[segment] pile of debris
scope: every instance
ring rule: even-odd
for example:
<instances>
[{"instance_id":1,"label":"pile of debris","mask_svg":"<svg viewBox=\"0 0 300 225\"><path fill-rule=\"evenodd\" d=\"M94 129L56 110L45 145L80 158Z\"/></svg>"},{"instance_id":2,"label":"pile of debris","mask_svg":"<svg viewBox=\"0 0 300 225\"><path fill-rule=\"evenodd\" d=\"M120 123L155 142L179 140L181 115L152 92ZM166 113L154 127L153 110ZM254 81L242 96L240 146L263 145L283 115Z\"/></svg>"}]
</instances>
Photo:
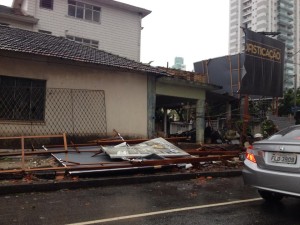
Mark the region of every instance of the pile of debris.
<instances>
[{"instance_id":1,"label":"pile of debris","mask_svg":"<svg viewBox=\"0 0 300 225\"><path fill-rule=\"evenodd\" d=\"M178 145L179 138L158 138L147 140L143 139L125 140L120 136L119 140L96 140L86 144L67 144L66 134L61 135L39 136L30 136L12 137L15 139L20 139L22 144L21 149L2 150L0 153L0 176L4 174L21 174L26 175L37 172L43 172L50 171L61 174L62 173L76 176L101 173L105 172L124 171L134 170L139 171L147 169L179 168L192 169L207 169L216 166L235 166L240 165L239 155L242 154L242 149L232 149L231 145L223 146L202 146L201 148L182 150ZM44 138L55 137L63 138L64 145L58 146L50 146L43 145L39 148L26 149L24 145L26 139ZM0 138L2 140L7 138Z\"/></svg>"}]
</instances>

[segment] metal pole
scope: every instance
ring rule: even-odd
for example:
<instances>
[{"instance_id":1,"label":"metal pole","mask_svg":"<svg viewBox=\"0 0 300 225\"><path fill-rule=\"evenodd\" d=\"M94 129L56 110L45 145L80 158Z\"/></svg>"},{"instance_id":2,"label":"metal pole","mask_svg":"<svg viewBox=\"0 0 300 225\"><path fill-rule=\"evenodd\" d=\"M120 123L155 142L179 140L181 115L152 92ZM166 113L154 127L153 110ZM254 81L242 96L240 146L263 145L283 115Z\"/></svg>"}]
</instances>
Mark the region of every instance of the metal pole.
<instances>
[{"instance_id":1,"label":"metal pole","mask_svg":"<svg viewBox=\"0 0 300 225\"><path fill-rule=\"evenodd\" d=\"M295 73L294 78L294 118L296 115L296 108L297 104L296 100L297 96L297 76Z\"/></svg>"},{"instance_id":2,"label":"metal pole","mask_svg":"<svg viewBox=\"0 0 300 225\"><path fill-rule=\"evenodd\" d=\"M164 113L164 133L165 137L168 137L168 129L167 125L168 121L167 108L164 107L163 109Z\"/></svg>"},{"instance_id":3,"label":"metal pole","mask_svg":"<svg viewBox=\"0 0 300 225\"><path fill-rule=\"evenodd\" d=\"M240 138L240 139L242 146L244 142L247 141L247 131L249 119L249 97L250 96L246 95L244 97L244 104L243 121L242 134Z\"/></svg>"}]
</instances>

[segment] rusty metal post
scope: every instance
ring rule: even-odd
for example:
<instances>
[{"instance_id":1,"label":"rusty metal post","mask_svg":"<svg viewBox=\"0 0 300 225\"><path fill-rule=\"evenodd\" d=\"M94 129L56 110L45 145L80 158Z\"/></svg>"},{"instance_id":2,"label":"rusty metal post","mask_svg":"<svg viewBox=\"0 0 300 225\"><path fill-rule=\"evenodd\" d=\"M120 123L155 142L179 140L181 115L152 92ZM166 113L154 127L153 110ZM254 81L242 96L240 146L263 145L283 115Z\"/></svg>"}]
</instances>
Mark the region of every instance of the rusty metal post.
<instances>
[{"instance_id":1,"label":"rusty metal post","mask_svg":"<svg viewBox=\"0 0 300 225\"><path fill-rule=\"evenodd\" d=\"M63 133L63 136L64 148L65 151L68 151L67 142L66 133Z\"/></svg>"},{"instance_id":2,"label":"rusty metal post","mask_svg":"<svg viewBox=\"0 0 300 225\"><path fill-rule=\"evenodd\" d=\"M247 131L249 119L249 96L247 95L245 95L244 100L244 105L243 122L243 129L241 139L242 142L240 143L243 144L243 138L246 138L247 136Z\"/></svg>"},{"instance_id":3,"label":"rusty metal post","mask_svg":"<svg viewBox=\"0 0 300 225\"><path fill-rule=\"evenodd\" d=\"M25 143L23 135L21 138L21 144L22 158L22 163L21 161L22 165L22 171L25 171L25 145L24 147Z\"/></svg>"},{"instance_id":4,"label":"rusty metal post","mask_svg":"<svg viewBox=\"0 0 300 225\"><path fill-rule=\"evenodd\" d=\"M167 108L164 107L163 109L164 111L164 133L165 137L168 137L169 132L168 131L168 125L167 127L168 121Z\"/></svg>"},{"instance_id":5,"label":"rusty metal post","mask_svg":"<svg viewBox=\"0 0 300 225\"><path fill-rule=\"evenodd\" d=\"M196 139L196 143L204 144L204 138L205 120L205 103L204 99L198 99L196 105Z\"/></svg>"}]
</instances>

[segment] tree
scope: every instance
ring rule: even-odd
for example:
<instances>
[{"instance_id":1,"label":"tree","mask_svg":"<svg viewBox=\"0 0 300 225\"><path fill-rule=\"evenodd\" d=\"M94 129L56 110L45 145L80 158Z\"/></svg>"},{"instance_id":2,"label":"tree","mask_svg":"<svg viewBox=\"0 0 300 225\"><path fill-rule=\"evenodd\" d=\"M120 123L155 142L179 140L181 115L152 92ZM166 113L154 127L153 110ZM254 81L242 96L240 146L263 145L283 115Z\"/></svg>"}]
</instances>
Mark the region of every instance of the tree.
<instances>
[{"instance_id":1,"label":"tree","mask_svg":"<svg viewBox=\"0 0 300 225\"><path fill-rule=\"evenodd\" d=\"M286 116L290 114L293 114L292 107L294 107L295 103L295 94L294 89L287 89L284 93L284 95L282 99L280 99L278 108L278 112L279 116ZM298 87L296 94L296 105L300 105L300 90Z\"/></svg>"},{"instance_id":2,"label":"tree","mask_svg":"<svg viewBox=\"0 0 300 225\"><path fill-rule=\"evenodd\" d=\"M249 101L249 113L253 119L261 121L265 119L267 111L270 110L271 106L271 100L269 99L258 99L260 100L255 100Z\"/></svg>"},{"instance_id":3,"label":"tree","mask_svg":"<svg viewBox=\"0 0 300 225\"><path fill-rule=\"evenodd\" d=\"M261 128L264 138L270 137L268 136L272 135L278 131L276 126L272 120L264 120L261 125Z\"/></svg>"}]
</instances>

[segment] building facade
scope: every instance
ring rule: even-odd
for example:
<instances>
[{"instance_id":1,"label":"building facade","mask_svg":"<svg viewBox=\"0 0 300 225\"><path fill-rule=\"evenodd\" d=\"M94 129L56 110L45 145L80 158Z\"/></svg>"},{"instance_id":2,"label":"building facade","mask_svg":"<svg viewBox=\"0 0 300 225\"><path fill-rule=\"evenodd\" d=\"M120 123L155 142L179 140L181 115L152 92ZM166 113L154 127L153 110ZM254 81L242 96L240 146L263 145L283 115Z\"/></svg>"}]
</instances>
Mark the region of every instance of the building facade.
<instances>
[{"instance_id":1,"label":"building facade","mask_svg":"<svg viewBox=\"0 0 300 225\"><path fill-rule=\"evenodd\" d=\"M66 133L70 136L79 137L113 136L116 128L122 135L134 138L141 138L154 137L155 101L150 102L149 95L155 95L155 91L149 89L150 84L155 87L156 76L165 75L157 68L115 55L56 36L15 28L0 25L0 94L1 98L0 107L0 136L43 135Z\"/></svg>"},{"instance_id":2,"label":"building facade","mask_svg":"<svg viewBox=\"0 0 300 225\"><path fill-rule=\"evenodd\" d=\"M57 36L65 37L71 40L95 47L99 49L131 59L136 61L140 61L140 52L142 23L142 19L152 11L111 0L44 0L13 0L12 11L6 10L6 13L0 10L0 23L7 24L13 27L51 34Z\"/></svg>"},{"instance_id":3,"label":"building facade","mask_svg":"<svg viewBox=\"0 0 300 225\"><path fill-rule=\"evenodd\" d=\"M300 32L299 27L299 18L300 12L299 10L300 2L296 0L230 0L230 10L229 43L229 54L236 54L244 51L244 46L245 38L242 27L246 27L256 32L278 32L279 34L272 37L285 43L286 48L284 76L284 88L291 88L299 86L299 80L300 67L297 63L300 59L299 49L300 41L299 36Z\"/></svg>"}]
</instances>

